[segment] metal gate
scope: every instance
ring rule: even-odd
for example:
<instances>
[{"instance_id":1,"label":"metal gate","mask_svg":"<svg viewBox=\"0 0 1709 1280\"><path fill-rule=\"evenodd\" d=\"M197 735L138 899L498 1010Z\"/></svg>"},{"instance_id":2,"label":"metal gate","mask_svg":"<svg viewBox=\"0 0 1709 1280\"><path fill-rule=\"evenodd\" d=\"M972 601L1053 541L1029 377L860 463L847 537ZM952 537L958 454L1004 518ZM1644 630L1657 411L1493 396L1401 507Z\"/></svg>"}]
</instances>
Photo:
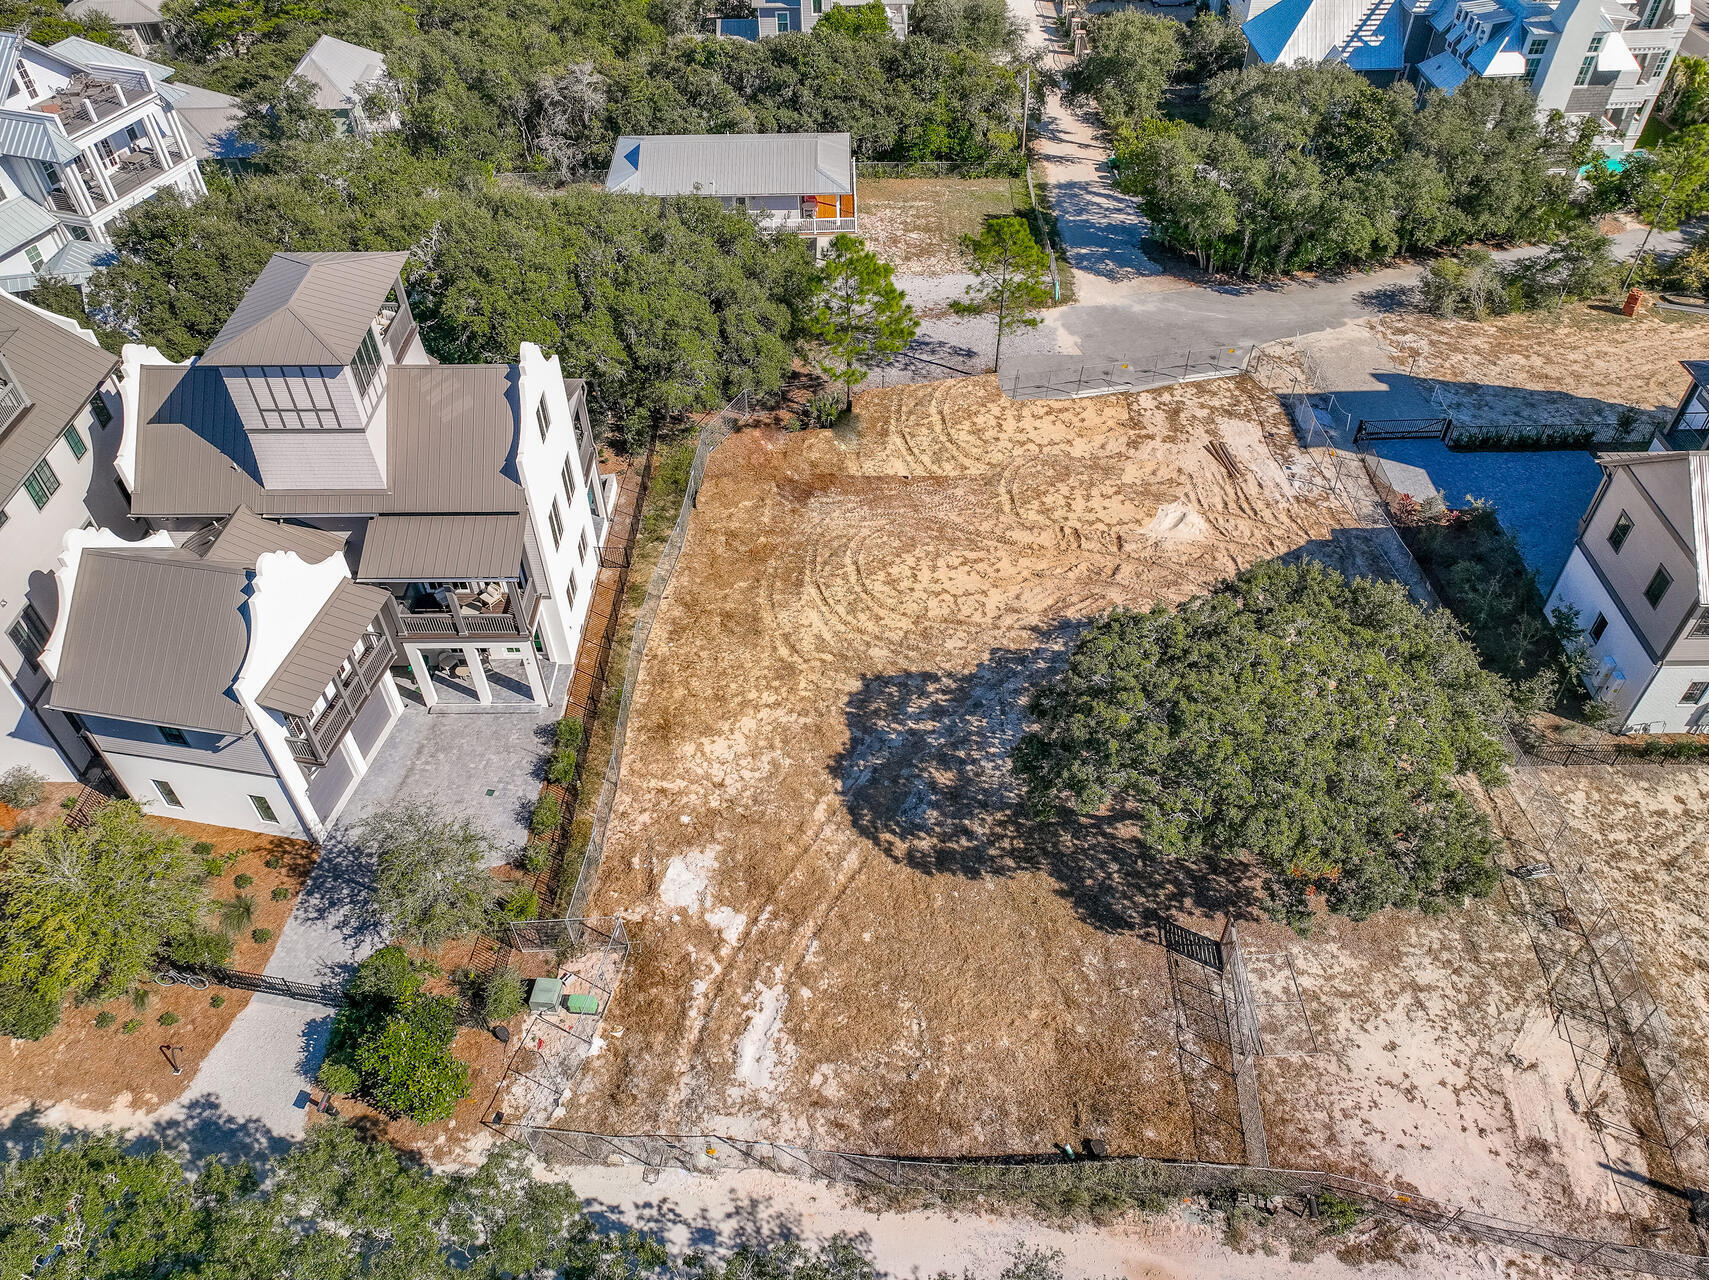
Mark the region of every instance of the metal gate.
<instances>
[{"instance_id":1,"label":"metal gate","mask_svg":"<svg viewBox=\"0 0 1709 1280\"><path fill-rule=\"evenodd\" d=\"M1165 949L1221 974L1223 967L1221 945L1218 940L1192 931L1168 919L1162 922L1162 939Z\"/></svg>"},{"instance_id":2,"label":"metal gate","mask_svg":"<svg viewBox=\"0 0 1709 1280\"><path fill-rule=\"evenodd\" d=\"M1425 439L1446 440L1454 428L1450 417L1425 418L1384 420L1360 419L1355 430L1354 444L1358 445L1368 440L1396 440Z\"/></svg>"}]
</instances>

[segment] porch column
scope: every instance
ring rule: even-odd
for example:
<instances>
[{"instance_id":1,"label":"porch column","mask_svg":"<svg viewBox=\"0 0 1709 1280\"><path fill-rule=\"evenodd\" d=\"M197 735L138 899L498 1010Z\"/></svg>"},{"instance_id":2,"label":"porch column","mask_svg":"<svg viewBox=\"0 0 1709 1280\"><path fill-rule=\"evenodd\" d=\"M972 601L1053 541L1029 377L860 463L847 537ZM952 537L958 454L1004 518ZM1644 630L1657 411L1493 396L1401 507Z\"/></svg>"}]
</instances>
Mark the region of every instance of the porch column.
<instances>
[{"instance_id":1,"label":"porch column","mask_svg":"<svg viewBox=\"0 0 1709 1280\"><path fill-rule=\"evenodd\" d=\"M479 701L483 704L490 704L494 700L482 665L479 646L470 645L463 648L469 668L470 678L475 688Z\"/></svg>"},{"instance_id":2,"label":"porch column","mask_svg":"<svg viewBox=\"0 0 1709 1280\"><path fill-rule=\"evenodd\" d=\"M96 183L104 195L104 202L111 205L117 198L101 157L96 149L92 147L83 150L81 154L84 163L94 175Z\"/></svg>"},{"instance_id":3,"label":"porch column","mask_svg":"<svg viewBox=\"0 0 1709 1280\"><path fill-rule=\"evenodd\" d=\"M426 707L430 710L435 706L438 700L421 649L417 646L407 646L406 651L408 655L411 671Z\"/></svg>"},{"instance_id":4,"label":"porch column","mask_svg":"<svg viewBox=\"0 0 1709 1280\"><path fill-rule=\"evenodd\" d=\"M531 641L525 644L523 663L535 704L545 706L549 700L539 667L538 658Z\"/></svg>"},{"instance_id":5,"label":"porch column","mask_svg":"<svg viewBox=\"0 0 1709 1280\"><path fill-rule=\"evenodd\" d=\"M149 113L141 119L153 149L153 155L158 167L163 171L170 167L173 162L171 157L168 153L165 135L154 115Z\"/></svg>"},{"instance_id":6,"label":"porch column","mask_svg":"<svg viewBox=\"0 0 1709 1280\"><path fill-rule=\"evenodd\" d=\"M353 782L359 782L368 770L368 765L355 745L353 733L347 731L340 743L338 749L349 765L352 773Z\"/></svg>"}]
</instances>

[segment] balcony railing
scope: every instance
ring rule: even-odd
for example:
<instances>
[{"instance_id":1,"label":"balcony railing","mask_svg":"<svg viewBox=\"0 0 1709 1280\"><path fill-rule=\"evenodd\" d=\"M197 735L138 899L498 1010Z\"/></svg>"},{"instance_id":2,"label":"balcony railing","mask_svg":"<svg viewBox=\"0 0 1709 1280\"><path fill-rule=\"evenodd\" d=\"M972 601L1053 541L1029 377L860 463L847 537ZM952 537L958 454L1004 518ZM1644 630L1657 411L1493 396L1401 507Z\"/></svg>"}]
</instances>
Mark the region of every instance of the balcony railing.
<instances>
[{"instance_id":1,"label":"balcony railing","mask_svg":"<svg viewBox=\"0 0 1709 1280\"><path fill-rule=\"evenodd\" d=\"M334 676L335 693L310 721L293 716L287 717L287 743L294 759L300 764L318 767L325 764L354 723L357 715L375 693L398 654L390 632L382 624L383 636L357 661L349 676L341 673Z\"/></svg>"},{"instance_id":2,"label":"balcony railing","mask_svg":"<svg viewBox=\"0 0 1709 1280\"><path fill-rule=\"evenodd\" d=\"M495 610L477 611L467 608L406 611L400 609L397 618L399 632L406 639L416 640L433 638L482 637L517 637L525 634L522 620L512 612L507 596L505 607Z\"/></svg>"},{"instance_id":3,"label":"balcony railing","mask_svg":"<svg viewBox=\"0 0 1709 1280\"><path fill-rule=\"evenodd\" d=\"M857 219L853 216L845 217L801 219L789 227L803 234L823 234L831 232L853 231L857 229Z\"/></svg>"}]
</instances>

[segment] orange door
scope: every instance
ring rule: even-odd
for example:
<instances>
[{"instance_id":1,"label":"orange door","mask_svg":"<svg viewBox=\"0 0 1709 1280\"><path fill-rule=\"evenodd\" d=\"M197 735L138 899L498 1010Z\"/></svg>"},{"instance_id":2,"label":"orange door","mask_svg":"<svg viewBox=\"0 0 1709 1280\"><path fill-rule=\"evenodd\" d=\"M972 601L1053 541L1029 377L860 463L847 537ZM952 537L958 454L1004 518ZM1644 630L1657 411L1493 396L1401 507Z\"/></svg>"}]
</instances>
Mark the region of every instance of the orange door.
<instances>
[{"instance_id":1,"label":"orange door","mask_svg":"<svg viewBox=\"0 0 1709 1280\"><path fill-rule=\"evenodd\" d=\"M840 208L841 216L845 218L853 218L855 211L855 203L853 194L840 196Z\"/></svg>"},{"instance_id":2,"label":"orange door","mask_svg":"<svg viewBox=\"0 0 1709 1280\"><path fill-rule=\"evenodd\" d=\"M837 198L833 195L818 195L817 200L817 217L822 218L837 218Z\"/></svg>"}]
</instances>

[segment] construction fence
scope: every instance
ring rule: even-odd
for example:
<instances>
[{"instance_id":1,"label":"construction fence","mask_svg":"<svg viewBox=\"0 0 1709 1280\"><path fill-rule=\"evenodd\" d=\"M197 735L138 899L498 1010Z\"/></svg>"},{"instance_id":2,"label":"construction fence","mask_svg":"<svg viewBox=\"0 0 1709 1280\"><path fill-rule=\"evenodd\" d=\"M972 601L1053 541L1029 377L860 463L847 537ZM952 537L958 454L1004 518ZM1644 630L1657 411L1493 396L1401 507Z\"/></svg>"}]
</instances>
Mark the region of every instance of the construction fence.
<instances>
[{"instance_id":1,"label":"construction fence","mask_svg":"<svg viewBox=\"0 0 1709 1280\"><path fill-rule=\"evenodd\" d=\"M570 1130L502 1124L497 1127L549 1163L572 1166L639 1166L646 1169L679 1168L701 1173L756 1168L861 1187L1081 1205L1100 1198L1160 1208L1170 1200L1188 1196L1321 1196L1327 1191L1360 1204L1366 1211L1434 1230L1581 1263L1652 1276L1709 1278L1709 1258L1555 1232L1333 1173L1202 1162L1170 1162L1139 1157L1106 1159L1072 1158L1062 1155L1017 1158L927 1160L868 1155L715 1135L606 1135Z\"/></svg>"},{"instance_id":2,"label":"construction fence","mask_svg":"<svg viewBox=\"0 0 1709 1280\"><path fill-rule=\"evenodd\" d=\"M1060 357L1019 358L999 374L1000 387L1005 394L1016 400L1073 398L1141 390L1187 382L1238 375L1246 370L1254 352L1253 343L1240 344L1130 357L1114 357L1091 361L1065 360Z\"/></svg>"},{"instance_id":3,"label":"construction fence","mask_svg":"<svg viewBox=\"0 0 1709 1280\"><path fill-rule=\"evenodd\" d=\"M741 425L751 406L746 391L702 423L681 507L665 548L653 572L643 604L637 616L629 654L621 676L623 693L613 735L610 758L596 805L591 833L573 888L565 903L564 916L571 919L583 914L599 870L610 817L621 778L622 760L636 682L656 614L686 540L688 526L711 452Z\"/></svg>"}]
</instances>

